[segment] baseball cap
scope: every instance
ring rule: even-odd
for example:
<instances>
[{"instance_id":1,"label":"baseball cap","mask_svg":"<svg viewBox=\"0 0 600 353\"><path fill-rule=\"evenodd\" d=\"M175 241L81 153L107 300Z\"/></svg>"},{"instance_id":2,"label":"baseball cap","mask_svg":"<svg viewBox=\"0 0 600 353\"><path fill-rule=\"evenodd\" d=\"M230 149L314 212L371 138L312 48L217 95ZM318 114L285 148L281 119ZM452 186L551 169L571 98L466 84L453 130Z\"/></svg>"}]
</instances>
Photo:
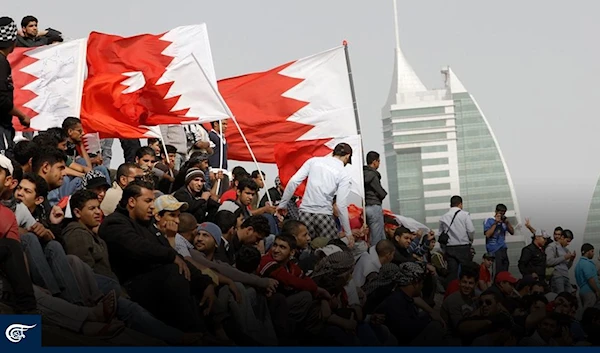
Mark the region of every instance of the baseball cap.
<instances>
[{"instance_id":1,"label":"baseball cap","mask_svg":"<svg viewBox=\"0 0 600 353\"><path fill-rule=\"evenodd\" d=\"M545 230L541 229L542 230L536 230L534 237L539 236L540 236L547 239L548 238L550 238L550 236Z\"/></svg>"},{"instance_id":2,"label":"baseball cap","mask_svg":"<svg viewBox=\"0 0 600 353\"><path fill-rule=\"evenodd\" d=\"M96 170L92 170L88 172L83 176L83 187L86 189L94 189L98 187L105 186L109 188L110 186L104 174Z\"/></svg>"},{"instance_id":3,"label":"baseball cap","mask_svg":"<svg viewBox=\"0 0 600 353\"><path fill-rule=\"evenodd\" d=\"M346 143L340 143L335 146L333 153L334 156L345 156L349 154L350 156L348 163L348 164L352 164L352 154L353 152L351 146Z\"/></svg>"},{"instance_id":4,"label":"baseball cap","mask_svg":"<svg viewBox=\"0 0 600 353\"><path fill-rule=\"evenodd\" d=\"M154 205L154 214L157 214L163 211L178 211L176 210L185 211L188 209L188 204L185 202L179 202L174 196L170 195L162 195L155 200Z\"/></svg>"},{"instance_id":5,"label":"baseball cap","mask_svg":"<svg viewBox=\"0 0 600 353\"><path fill-rule=\"evenodd\" d=\"M13 175L14 170L12 162L9 158L2 154L0 154L0 167L8 171L9 175Z\"/></svg>"},{"instance_id":6,"label":"baseball cap","mask_svg":"<svg viewBox=\"0 0 600 353\"><path fill-rule=\"evenodd\" d=\"M582 254L583 254L589 251L594 250L594 248L592 244L588 243L584 243L581 248L581 250Z\"/></svg>"},{"instance_id":7,"label":"baseball cap","mask_svg":"<svg viewBox=\"0 0 600 353\"><path fill-rule=\"evenodd\" d=\"M494 260L495 258L495 256L490 253L484 253L483 255L483 259L485 259Z\"/></svg>"},{"instance_id":8,"label":"baseball cap","mask_svg":"<svg viewBox=\"0 0 600 353\"><path fill-rule=\"evenodd\" d=\"M197 229L199 231L204 231L210 234L214 239L217 246L219 246L221 241L222 233L220 227L213 223L209 222L204 222L199 225Z\"/></svg>"},{"instance_id":9,"label":"baseball cap","mask_svg":"<svg viewBox=\"0 0 600 353\"><path fill-rule=\"evenodd\" d=\"M508 282L512 284L514 284L518 282L518 281L510 272L506 271L502 271L497 274L495 280L496 283L504 282Z\"/></svg>"}]
</instances>

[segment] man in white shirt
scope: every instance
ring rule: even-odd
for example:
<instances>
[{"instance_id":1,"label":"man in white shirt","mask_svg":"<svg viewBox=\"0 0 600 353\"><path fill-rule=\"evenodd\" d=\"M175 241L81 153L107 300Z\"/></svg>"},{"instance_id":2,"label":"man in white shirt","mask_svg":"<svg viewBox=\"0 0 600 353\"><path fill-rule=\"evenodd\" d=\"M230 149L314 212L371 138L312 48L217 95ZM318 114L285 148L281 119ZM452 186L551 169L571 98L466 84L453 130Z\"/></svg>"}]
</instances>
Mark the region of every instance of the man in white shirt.
<instances>
[{"instance_id":1,"label":"man in white shirt","mask_svg":"<svg viewBox=\"0 0 600 353\"><path fill-rule=\"evenodd\" d=\"M332 156L309 158L289 181L277 209L283 214L286 214L288 205L296 189L304 180L308 178L307 184L299 210L300 220L307 225L311 238L322 237L333 239L339 236L333 213L334 195L336 199L336 203L338 210L338 217L341 223L344 235L340 238L347 238L349 246L353 247L354 243L347 209L351 183L351 178L344 167L351 162L352 154L352 149L347 143L341 143L335 146Z\"/></svg>"},{"instance_id":2,"label":"man in white shirt","mask_svg":"<svg viewBox=\"0 0 600 353\"><path fill-rule=\"evenodd\" d=\"M442 244L442 247L445 252L448 264L448 275L447 279L448 283L453 280L458 278L459 272L459 267L472 262L471 246L475 230L469 213L463 210L463 199L459 196L452 196L450 201L451 207L449 211L440 218L440 223L439 230L440 234L446 232L448 236L447 244ZM439 242L442 243L442 238Z\"/></svg>"},{"instance_id":3,"label":"man in white shirt","mask_svg":"<svg viewBox=\"0 0 600 353\"><path fill-rule=\"evenodd\" d=\"M385 264L390 263L393 259L395 251L395 246L390 240L385 239L381 240L375 245L369 248L365 253L361 254L356 263L353 273L353 279L356 286L362 287L371 280L375 278L379 272L380 268Z\"/></svg>"}]
</instances>

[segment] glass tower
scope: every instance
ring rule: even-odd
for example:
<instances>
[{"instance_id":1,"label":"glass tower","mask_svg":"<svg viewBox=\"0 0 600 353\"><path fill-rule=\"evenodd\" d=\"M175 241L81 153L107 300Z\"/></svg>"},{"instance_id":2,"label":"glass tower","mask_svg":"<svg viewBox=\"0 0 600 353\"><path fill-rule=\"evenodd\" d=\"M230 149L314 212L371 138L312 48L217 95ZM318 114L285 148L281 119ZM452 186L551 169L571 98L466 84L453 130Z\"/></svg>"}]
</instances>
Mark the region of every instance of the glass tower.
<instances>
[{"instance_id":1,"label":"glass tower","mask_svg":"<svg viewBox=\"0 0 600 353\"><path fill-rule=\"evenodd\" d=\"M600 179L599 179L595 189L589 209L585 231L583 239L583 243L590 243L596 247L597 247L600 242Z\"/></svg>"}]
</instances>

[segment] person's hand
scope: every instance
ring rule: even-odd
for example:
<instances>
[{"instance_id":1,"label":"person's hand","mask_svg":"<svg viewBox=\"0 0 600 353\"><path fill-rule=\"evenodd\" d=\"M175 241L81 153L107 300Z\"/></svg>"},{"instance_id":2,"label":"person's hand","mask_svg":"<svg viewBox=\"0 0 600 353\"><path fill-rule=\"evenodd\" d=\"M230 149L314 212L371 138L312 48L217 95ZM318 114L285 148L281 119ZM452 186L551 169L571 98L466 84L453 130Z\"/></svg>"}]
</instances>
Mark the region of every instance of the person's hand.
<instances>
[{"instance_id":1,"label":"person's hand","mask_svg":"<svg viewBox=\"0 0 600 353\"><path fill-rule=\"evenodd\" d=\"M268 283L265 289L266 289L268 293L269 291L274 293L277 289L277 287L279 283L277 280L270 278L268 278Z\"/></svg>"},{"instance_id":2,"label":"person's hand","mask_svg":"<svg viewBox=\"0 0 600 353\"><path fill-rule=\"evenodd\" d=\"M371 324L376 326L383 325L385 322L385 314L371 314L370 321Z\"/></svg>"},{"instance_id":3,"label":"person's hand","mask_svg":"<svg viewBox=\"0 0 600 353\"><path fill-rule=\"evenodd\" d=\"M446 324L444 320L442 318L439 313L434 311L434 312L429 313L432 319L432 320L437 321L442 324L443 328L446 328Z\"/></svg>"},{"instance_id":4,"label":"person's hand","mask_svg":"<svg viewBox=\"0 0 600 353\"><path fill-rule=\"evenodd\" d=\"M30 126L30 117L23 115L23 116L19 118L20 124L27 128L31 127Z\"/></svg>"},{"instance_id":5,"label":"person's hand","mask_svg":"<svg viewBox=\"0 0 600 353\"><path fill-rule=\"evenodd\" d=\"M525 218L525 225L527 228L531 227L530 218Z\"/></svg>"},{"instance_id":6,"label":"person's hand","mask_svg":"<svg viewBox=\"0 0 600 353\"><path fill-rule=\"evenodd\" d=\"M203 294L203 296L200 303L200 307L205 306L207 307L203 310L203 316L207 316L211 313L212 308L214 301L215 303L216 297L214 289L214 285L209 285L205 290Z\"/></svg>"},{"instance_id":7,"label":"person's hand","mask_svg":"<svg viewBox=\"0 0 600 353\"><path fill-rule=\"evenodd\" d=\"M202 193L201 198L205 200L207 200L211 197L211 193L207 191L206 191Z\"/></svg>"},{"instance_id":8,"label":"person's hand","mask_svg":"<svg viewBox=\"0 0 600 353\"><path fill-rule=\"evenodd\" d=\"M357 321L353 319L348 319L344 320L342 325L341 325L344 330L350 333L355 333L358 325Z\"/></svg>"},{"instance_id":9,"label":"person's hand","mask_svg":"<svg viewBox=\"0 0 600 353\"><path fill-rule=\"evenodd\" d=\"M241 304L243 300L243 296L242 295L237 287L234 282L231 282L228 286L230 291L231 291L235 299L238 304Z\"/></svg>"},{"instance_id":10,"label":"person's hand","mask_svg":"<svg viewBox=\"0 0 600 353\"><path fill-rule=\"evenodd\" d=\"M415 233L417 238L421 238L423 234L423 230L422 229L418 229Z\"/></svg>"},{"instance_id":11,"label":"person's hand","mask_svg":"<svg viewBox=\"0 0 600 353\"><path fill-rule=\"evenodd\" d=\"M435 274L436 272L436 270L434 266L430 264L428 264L427 263L426 268L431 274Z\"/></svg>"},{"instance_id":12,"label":"person's hand","mask_svg":"<svg viewBox=\"0 0 600 353\"><path fill-rule=\"evenodd\" d=\"M280 205L277 209L277 213L283 217L287 216L288 212L287 208L285 208Z\"/></svg>"},{"instance_id":13,"label":"person's hand","mask_svg":"<svg viewBox=\"0 0 600 353\"><path fill-rule=\"evenodd\" d=\"M59 224L64 220L65 216L63 211L60 207L55 205L51 210L51 212L49 218L51 223L54 224Z\"/></svg>"},{"instance_id":14,"label":"person's hand","mask_svg":"<svg viewBox=\"0 0 600 353\"><path fill-rule=\"evenodd\" d=\"M435 233L434 231L430 231L428 234L426 239L428 240L426 241L432 241L435 237Z\"/></svg>"},{"instance_id":15,"label":"person's hand","mask_svg":"<svg viewBox=\"0 0 600 353\"><path fill-rule=\"evenodd\" d=\"M33 233L37 236L41 238L42 238L43 234L45 233L46 229L41 223L37 222L29 228L28 231Z\"/></svg>"},{"instance_id":16,"label":"person's hand","mask_svg":"<svg viewBox=\"0 0 600 353\"><path fill-rule=\"evenodd\" d=\"M502 223L502 215L500 213L496 213L495 218L495 222L498 223Z\"/></svg>"},{"instance_id":17,"label":"person's hand","mask_svg":"<svg viewBox=\"0 0 600 353\"><path fill-rule=\"evenodd\" d=\"M183 259L178 256L176 256L174 262L178 267L179 269L179 274L181 274L189 281L191 278L191 274L189 269L186 263Z\"/></svg>"},{"instance_id":18,"label":"person's hand","mask_svg":"<svg viewBox=\"0 0 600 353\"><path fill-rule=\"evenodd\" d=\"M277 211L277 207L275 206L273 206L268 203L264 206L265 212L265 213L270 214L275 214Z\"/></svg>"},{"instance_id":19,"label":"person's hand","mask_svg":"<svg viewBox=\"0 0 600 353\"><path fill-rule=\"evenodd\" d=\"M325 289L320 287L318 287L316 293L316 297L329 300L331 297L330 293Z\"/></svg>"},{"instance_id":20,"label":"person's hand","mask_svg":"<svg viewBox=\"0 0 600 353\"><path fill-rule=\"evenodd\" d=\"M173 221L167 221L165 225L165 231L166 235L168 238L172 238L175 237L178 231L178 224Z\"/></svg>"},{"instance_id":21,"label":"person's hand","mask_svg":"<svg viewBox=\"0 0 600 353\"><path fill-rule=\"evenodd\" d=\"M351 234L352 235L347 235L344 237L348 240L348 244L347 244L350 249L354 248L355 244L355 239L353 235Z\"/></svg>"},{"instance_id":22,"label":"person's hand","mask_svg":"<svg viewBox=\"0 0 600 353\"><path fill-rule=\"evenodd\" d=\"M221 170L219 170L216 174L216 179L218 180L222 180L224 177L223 171Z\"/></svg>"}]
</instances>

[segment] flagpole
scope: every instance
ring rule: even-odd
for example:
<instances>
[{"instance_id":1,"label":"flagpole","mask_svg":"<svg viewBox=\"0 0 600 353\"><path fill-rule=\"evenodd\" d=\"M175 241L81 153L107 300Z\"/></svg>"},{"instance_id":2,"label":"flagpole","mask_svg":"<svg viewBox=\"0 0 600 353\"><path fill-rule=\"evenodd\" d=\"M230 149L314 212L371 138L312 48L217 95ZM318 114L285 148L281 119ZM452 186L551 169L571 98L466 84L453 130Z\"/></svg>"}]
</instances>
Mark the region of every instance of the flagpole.
<instances>
[{"instance_id":1,"label":"flagpole","mask_svg":"<svg viewBox=\"0 0 600 353\"><path fill-rule=\"evenodd\" d=\"M351 67L349 51L348 46L348 42L344 39L343 44L348 74L350 88L353 106L354 110L355 120L356 125L358 134L360 136L361 152L361 164L364 160L364 148L361 131L361 127L359 115L355 90L352 71ZM366 226L366 204L364 196L362 199L363 217L363 230ZM364 175L361 169L361 175L364 181Z\"/></svg>"},{"instance_id":2,"label":"flagpole","mask_svg":"<svg viewBox=\"0 0 600 353\"><path fill-rule=\"evenodd\" d=\"M254 154L247 139L240 126L237 120L224 100L220 93L213 84L206 74L199 61L193 52L191 55L194 59L209 83L213 91L218 98L222 106L226 111L233 121L237 128L250 154L252 159L255 164L260 175L262 177L263 174ZM272 204L271 198L268 192L266 192L267 198L270 204ZM221 155L223 152L221 150Z\"/></svg>"}]
</instances>

